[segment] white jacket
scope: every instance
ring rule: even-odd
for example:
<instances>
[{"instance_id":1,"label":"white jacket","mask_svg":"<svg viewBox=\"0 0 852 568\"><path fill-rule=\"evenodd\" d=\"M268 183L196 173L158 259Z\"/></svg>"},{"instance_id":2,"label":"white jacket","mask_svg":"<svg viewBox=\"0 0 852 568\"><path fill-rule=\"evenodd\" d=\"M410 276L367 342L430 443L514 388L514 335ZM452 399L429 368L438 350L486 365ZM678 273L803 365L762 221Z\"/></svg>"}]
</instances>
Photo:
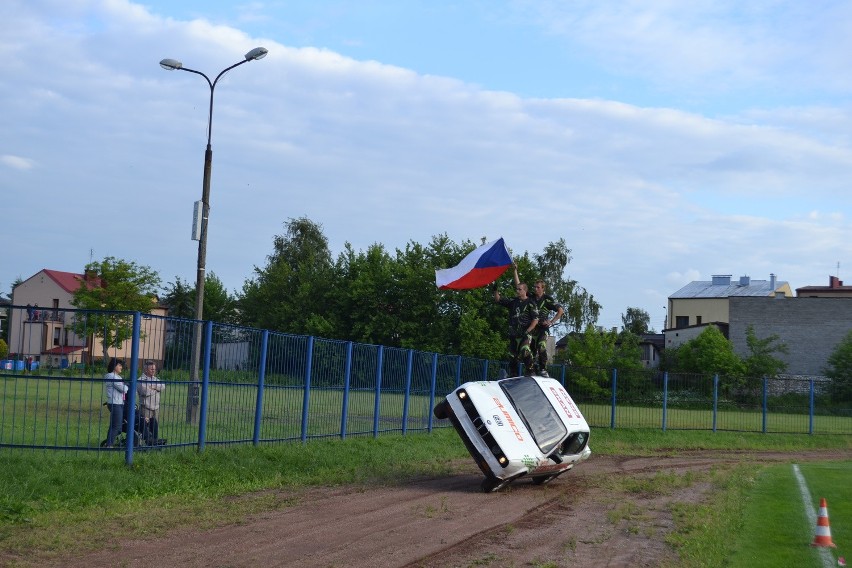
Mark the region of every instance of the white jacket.
<instances>
[{"instance_id":1,"label":"white jacket","mask_svg":"<svg viewBox=\"0 0 852 568\"><path fill-rule=\"evenodd\" d=\"M121 377L113 372L105 375L104 380L106 400L108 404L119 405L124 405L124 395L130 389L123 381Z\"/></svg>"}]
</instances>

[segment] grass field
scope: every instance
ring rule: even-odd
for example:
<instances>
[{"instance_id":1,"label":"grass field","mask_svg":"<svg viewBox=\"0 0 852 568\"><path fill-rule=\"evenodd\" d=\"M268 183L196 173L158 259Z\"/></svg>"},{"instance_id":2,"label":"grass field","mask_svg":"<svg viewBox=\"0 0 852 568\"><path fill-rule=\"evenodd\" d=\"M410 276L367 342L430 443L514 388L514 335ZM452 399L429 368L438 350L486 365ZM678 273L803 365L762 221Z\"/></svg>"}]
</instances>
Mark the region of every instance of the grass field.
<instances>
[{"instance_id":1,"label":"grass field","mask_svg":"<svg viewBox=\"0 0 852 568\"><path fill-rule=\"evenodd\" d=\"M270 386L264 390L259 419L258 440L281 441L299 439L303 436L320 438L383 432L403 432L427 429L432 424L430 396L415 389L407 400L401 392L381 391L376 418L376 394L374 390L310 389L305 414L305 392L301 387ZM96 449L105 437L108 425L108 412L102 403L102 383L98 381L54 378L13 377L0 379L0 445ZM774 410L765 416L759 409L721 407L714 417L712 410L669 408L664 414L661 406L632 406L621 404L616 407L615 428L645 428L675 430L712 430L793 433L836 434L852 434L852 417L815 414L812 424L805 408L794 414L787 409ZM255 436L257 388L249 384L210 383L205 428L206 443L250 442ZM171 444L193 445L199 442L201 434L198 424L187 420L188 383L169 383L161 399L160 434ZM592 427L609 427L613 408L609 405L577 402Z\"/></svg>"},{"instance_id":2,"label":"grass field","mask_svg":"<svg viewBox=\"0 0 852 568\"><path fill-rule=\"evenodd\" d=\"M731 557L730 567L770 566L821 566L820 549L809 546L814 539L816 524L806 517L804 503L791 464L767 467L760 473L747 497L743 517L742 531ZM811 506L818 510L820 498L826 498L830 515L832 539L839 548L831 551L833 558L831 565L835 566L837 557L852 550L852 462L826 462L799 464L811 498Z\"/></svg>"},{"instance_id":3,"label":"grass field","mask_svg":"<svg viewBox=\"0 0 852 568\"><path fill-rule=\"evenodd\" d=\"M313 440L306 444L296 443L216 447L201 453L178 449L139 454L132 468L109 454L3 450L0 454L0 551L18 554L53 554L73 550L82 542L91 542L112 526L150 537L185 525L190 518L198 529L239 521L247 515L280 506L269 500L269 490L322 484L373 483L402 483L414 477L452 474L455 461L469 457L453 429L440 429L430 434L354 436L345 440ZM677 528L670 538L686 566L814 565L810 546L815 529L805 521L799 491L792 479L791 465L767 466L747 463L713 472L711 480L716 488L712 501L674 511ZM790 452L790 463L802 449L830 448L848 451L852 448L851 436L764 435L758 434L594 429L591 441L596 455L670 455L687 450L766 450ZM835 543L851 543L852 512L849 507L850 463L802 463L801 467L815 500L822 496L828 499ZM132 512L156 510L157 527L149 527ZM658 483L689 483L660 474ZM759 564L771 551L774 564ZM249 496L236 501L221 498L235 495Z\"/></svg>"}]
</instances>

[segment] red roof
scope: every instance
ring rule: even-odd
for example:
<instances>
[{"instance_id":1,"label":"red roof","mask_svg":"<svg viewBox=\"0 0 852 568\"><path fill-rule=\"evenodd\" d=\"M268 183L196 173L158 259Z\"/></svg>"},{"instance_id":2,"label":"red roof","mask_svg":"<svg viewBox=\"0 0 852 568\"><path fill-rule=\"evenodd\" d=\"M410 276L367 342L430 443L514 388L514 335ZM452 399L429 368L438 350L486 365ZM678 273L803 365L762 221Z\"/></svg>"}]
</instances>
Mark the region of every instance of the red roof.
<instances>
[{"instance_id":1,"label":"red roof","mask_svg":"<svg viewBox=\"0 0 852 568\"><path fill-rule=\"evenodd\" d=\"M71 294L77 291L85 280L85 276L82 274L46 269L42 271L58 284L62 289ZM95 277L90 280L90 285L99 285L100 279L95 276Z\"/></svg>"},{"instance_id":2,"label":"red roof","mask_svg":"<svg viewBox=\"0 0 852 568\"><path fill-rule=\"evenodd\" d=\"M83 280L83 275L81 274L60 271L54 270L44 269L43 272L56 282L62 289L69 293L73 293L80 288L80 285Z\"/></svg>"},{"instance_id":3,"label":"red roof","mask_svg":"<svg viewBox=\"0 0 852 568\"><path fill-rule=\"evenodd\" d=\"M58 346L44 352L45 354L58 355L63 355L75 352L76 351L80 351L85 348L81 346L73 347L75 346Z\"/></svg>"}]
</instances>

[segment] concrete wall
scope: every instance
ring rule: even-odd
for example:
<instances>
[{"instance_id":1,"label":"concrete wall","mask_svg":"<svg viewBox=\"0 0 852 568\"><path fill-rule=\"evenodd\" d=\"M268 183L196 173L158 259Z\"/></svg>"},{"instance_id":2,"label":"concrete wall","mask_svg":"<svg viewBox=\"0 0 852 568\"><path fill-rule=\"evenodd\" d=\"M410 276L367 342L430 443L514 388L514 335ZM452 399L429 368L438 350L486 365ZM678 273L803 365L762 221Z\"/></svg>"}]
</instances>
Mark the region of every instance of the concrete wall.
<instances>
[{"instance_id":1,"label":"concrete wall","mask_svg":"<svg viewBox=\"0 0 852 568\"><path fill-rule=\"evenodd\" d=\"M669 330L674 328L678 316L685 316L689 317L689 326L698 325L697 317L701 315L701 323L706 324L712 322L724 322L728 321L729 315L729 310L728 297L723 298L679 298L669 299L670 307L667 321Z\"/></svg>"},{"instance_id":2,"label":"concrete wall","mask_svg":"<svg viewBox=\"0 0 852 568\"><path fill-rule=\"evenodd\" d=\"M746 330L749 324L753 325L756 336L761 339L776 333L781 342L787 344L790 351L788 355L780 354L774 355L788 364L787 375L822 375L828 359L836 346L852 329L852 298L822 298L798 297L794 298L730 297L729 338L733 344L735 352L744 357L749 354L746 342Z\"/></svg>"}]
</instances>

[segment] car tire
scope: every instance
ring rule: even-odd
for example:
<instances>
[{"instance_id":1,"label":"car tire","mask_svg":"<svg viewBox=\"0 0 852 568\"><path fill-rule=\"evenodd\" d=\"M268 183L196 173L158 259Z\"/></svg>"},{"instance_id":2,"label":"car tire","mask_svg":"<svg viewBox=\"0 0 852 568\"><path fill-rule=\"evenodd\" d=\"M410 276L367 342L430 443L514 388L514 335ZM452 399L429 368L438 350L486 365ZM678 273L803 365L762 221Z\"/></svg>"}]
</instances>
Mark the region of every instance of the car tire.
<instances>
[{"instance_id":1,"label":"car tire","mask_svg":"<svg viewBox=\"0 0 852 568\"><path fill-rule=\"evenodd\" d=\"M520 474L505 479L501 479L491 476L486 476L481 483L481 488L482 492L487 493L496 492L504 488L522 474Z\"/></svg>"},{"instance_id":2,"label":"car tire","mask_svg":"<svg viewBox=\"0 0 852 568\"><path fill-rule=\"evenodd\" d=\"M532 480L535 485L543 485L549 483L558 477L562 472L550 475L536 476L533 477Z\"/></svg>"},{"instance_id":3,"label":"car tire","mask_svg":"<svg viewBox=\"0 0 852 568\"><path fill-rule=\"evenodd\" d=\"M448 418L451 410L448 400L444 400L435 406L433 412L435 417L439 419L444 419Z\"/></svg>"}]
</instances>

